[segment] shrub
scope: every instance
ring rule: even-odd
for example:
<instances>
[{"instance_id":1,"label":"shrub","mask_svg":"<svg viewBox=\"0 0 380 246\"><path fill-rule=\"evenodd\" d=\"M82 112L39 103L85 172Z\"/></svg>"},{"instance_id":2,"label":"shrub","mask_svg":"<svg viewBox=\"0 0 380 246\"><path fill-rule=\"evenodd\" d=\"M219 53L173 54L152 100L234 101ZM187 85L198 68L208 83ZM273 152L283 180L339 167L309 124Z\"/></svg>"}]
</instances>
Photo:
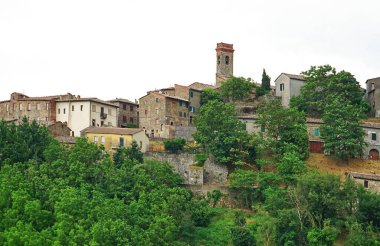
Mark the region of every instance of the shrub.
<instances>
[{"instance_id":1,"label":"shrub","mask_svg":"<svg viewBox=\"0 0 380 246\"><path fill-rule=\"evenodd\" d=\"M172 139L166 140L164 142L165 150L166 150L172 153L178 153L179 151L183 150L183 148L186 143L186 141L184 139L180 138L174 138L176 139Z\"/></svg>"},{"instance_id":2,"label":"shrub","mask_svg":"<svg viewBox=\"0 0 380 246\"><path fill-rule=\"evenodd\" d=\"M195 165L198 166L203 167L208 157L208 154L202 153L200 154L196 154L195 157L195 163L196 161Z\"/></svg>"}]
</instances>

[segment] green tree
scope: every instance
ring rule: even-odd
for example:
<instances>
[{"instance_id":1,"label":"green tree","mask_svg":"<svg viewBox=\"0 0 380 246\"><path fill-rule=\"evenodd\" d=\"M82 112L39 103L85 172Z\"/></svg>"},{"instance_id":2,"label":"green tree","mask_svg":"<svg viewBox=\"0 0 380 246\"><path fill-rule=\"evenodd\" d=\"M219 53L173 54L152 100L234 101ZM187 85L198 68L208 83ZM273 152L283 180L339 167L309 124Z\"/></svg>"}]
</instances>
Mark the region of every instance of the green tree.
<instances>
[{"instance_id":1,"label":"green tree","mask_svg":"<svg viewBox=\"0 0 380 246\"><path fill-rule=\"evenodd\" d=\"M254 194L255 190L254 186L256 185L257 181L257 175L255 172L248 170L236 169L234 172L229 175L230 183L230 188L236 190L240 191L239 192L240 199L244 202L245 207L250 208L253 202Z\"/></svg>"},{"instance_id":2,"label":"green tree","mask_svg":"<svg viewBox=\"0 0 380 246\"><path fill-rule=\"evenodd\" d=\"M306 119L305 114L294 109L290 108L283 108L279 100L274 100L266 103L264 107L259 110L260 117L257 121L263 131L265 129L264 136L268 140L273 152L280 155L288 151L290 146L295 146L295 150L299 153L302 159L306 158L308 155L308 135L306 125Z\"/></svg>"},{"instance_id":3,"label":"green tree","mask_svg":"<svg viewBox=\"0 0 380 246\"><path fill-rule=\"evenodd\" d=\"M260 87L256 89L256 94L257 96L261 96L266 94L271 91L270 85L270 81L271 79L267 74L265 70L266 69L263 69L262 80L261 80L262 82Z\"/></svg>"},{"instance_id":4,"label":"green tree","mask_svg":"<svg viewBox=\"0 0 380 246\"><path fill-rule=\"evenodd\" d=\"M282 176L287 184L289 184L294 183L299 175L303 174L306 169L306 165L305 165L304 161L302 161L298 153L294 151L290 152L288 152L284 153L280 160L276 163L276 170L280 176Z\"/></svg>"},{"instance_id":5,"label":"green tree","mask_svg":"<svg viewBox=\"0 0 380 246\"><path fill-rule=\"evenodd\" d=\"M308 71L302 72L305 76L305 83L301 90L301 94L297 97L292 98L291 103L291 107L295 107L304 112L308 115L317 117L321 117L324 112L327 105L329 105L335 96L340 96L346 100L351 104L367 108L363 99L363 93L358 82L353 75L345 71L336 72L336 69L329 65L325 65L316 67L312 66Z\"/></svg>"},{"instance_id":6,"label":"green tree","mask_svg":"<svg viewBox=\"0 0 380 246\"><path fill-rule=\"evenodd\" d=\"M172 153L177 153L183 149L186 143L186 140L182 138L174 138L176 139L172 139L164 140L164 142L165 150L170 151Z\"/></svg>"},{"instance_id":7,"label":"green tree","mask_svg":"<svg viewBox=\"0 0 380 246\"><path fill-rule=\"evenodd\" d=\"M202 92L201 96L200 103L201 106L213 100L222 101L220 93L214 89L210 88L205 88Z\"/></svg>"},{"instance_id":8,"label":"green tree","mask_svg":"<svg viewBox=\"0 0 380 246\"><path fill-rule=\"evenodd\" d=\"M366 145L364 138L365 133L360 124L360 123L364 116L362 112L362 108L356 105L352 104L344 98L338 96L333 99L329 105L327 105L323 115L323 119L324 123L321 127L321 135L325 142L324 147L325 152L334 156L339 159L347 161L351 158L361 157L363 153L363 149Z\"/></svg>"},{"instance_id":9,"label":"green tree","mask_svg":"<svg viewBox=\"0 0 380 246\"><path fill-rule=\"evenodd\" d=\"M222 98L223 98L227 101L234 101L241 100L247 98L250 94L251 91L254 87L254 85L248 77L248 79L241 77L236 77L232 76L227 79L227 80L223 82L220 88L220 93Z\"/></svg>"},{"instance_id":10,"label":"green tree","mask_svg":"<svg viewBox=\"0 0 380 246\"><path fill-rule=\"evenodd\" d=\"M242 122L238 120L233 104L226 104L219 101L213 100L202 106L199 115L195 119L195 123L197 130L194 134L194 139L205 147L215 158L217 162L231 166L244 164L252 151L252 146L249 141L250 137L245 130Z\"/></svg>"}]
</instances>

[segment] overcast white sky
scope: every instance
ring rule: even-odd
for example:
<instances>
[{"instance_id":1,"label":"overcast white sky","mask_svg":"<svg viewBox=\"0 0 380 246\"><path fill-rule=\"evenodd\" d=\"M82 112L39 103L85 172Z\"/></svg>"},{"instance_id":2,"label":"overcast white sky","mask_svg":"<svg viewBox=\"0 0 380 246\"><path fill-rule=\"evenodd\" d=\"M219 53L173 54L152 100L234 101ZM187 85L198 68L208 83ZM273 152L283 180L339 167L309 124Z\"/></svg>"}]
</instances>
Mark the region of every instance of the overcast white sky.
<instances>
[{"instance_id":1,"label":"overcast white sky","mask_svg":"<svg viewBox=\"0 0 380 246\"><path fill-rule=\"evenodd\" d=\"M248 77L260 82L263 67L274 80L281 72L296 73L307 70L311 65L329 64L340 70L345 70L354 74L363 87L367 78L380 77L380 1L322 0L315 1L307 0L236 0L232 1L220 0L215 1L197 0L186 1L174 0L125 0L121 1L75 0L56 1L0 0L0 100L7 100L13 91L22 92L30 96L46 96L70 92L76 95L96 97L106 100L118 97L132 100L140 98L149 90L179 84L187 85L193 82L214 83L216 66L215 49L218 42L233 43L235 51L234 60L234 75Z\"/></svg>"}]
</instances>

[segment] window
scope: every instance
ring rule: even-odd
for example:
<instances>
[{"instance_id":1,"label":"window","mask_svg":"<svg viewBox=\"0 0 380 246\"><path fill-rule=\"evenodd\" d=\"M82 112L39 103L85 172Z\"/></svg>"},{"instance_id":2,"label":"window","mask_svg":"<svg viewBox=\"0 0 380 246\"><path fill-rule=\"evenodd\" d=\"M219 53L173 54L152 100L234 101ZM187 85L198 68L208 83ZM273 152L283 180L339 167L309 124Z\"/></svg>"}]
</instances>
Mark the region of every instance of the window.
<instances>
[{"instance_id":1,"label":"window","mask_svg":"<svg viewBox=\"0 0 380 246\"><path fill-rule=\"evenodd\" d=\"M31 109L31 105L32 104L28 103L27 108L28 111L32 110Z\"/></svg>"},{"instance_id":2,"label":"window","mask_svg":"<svg viewBox=\"0 0 380 246\"><path fill-rule=\"evenodd\" d=\"M319 136L319 128L315 128L314 130L314 134L315 136Z\"/></svg>"},{"instance_id":3,"label":"window","mask_svg":"<svg viewBox=\"0 0 380 246\"><path fill-rule=\"evenodd\" d=\"M179 116L182 117L183 113L182 115L182 112L179 112Z\"/></svg>"},{"instance_id":4,"label":"window","mask_svg":"<svg viewBox=\"0 0 380 246\"><path fill-rule=\"evenodd\" d=\"M190 91L189 94L189 95L192 99L193 95L193 91Z\"/></svg>"},{"instance_id":5,"label":"window","mask_svg":"<svg viewBox=\"0 0 380 246\"><path fill-rule=\"evenodd\" d=\"M284 83L280 84L280 91L284 91L284 84L282 84Z\"/></svg>"},{"instance_id":6,"label":"window","mask_svg":"<svg viewBox=\"0 0 380 246\"><path fill-rule=\"evenodd\" d=\"M184 117L186 117L186 112L184 112Z\"/></svg>"},{"instance_id":7,"label":"window","mask_svg":"<svg viewBox=\"0 0 380 246\"><path fill-rule=\"evenodd\" d=\"M58 114L60 114L60 108L58 108Z\"/></svg>"},{"instance_id":8,"label":"window","mask_svg":"<svg viewBox=\"0 0 380 246\"><path fill-rule=\"evenodd\" d=\"M19 106L19 110L22 111L22 107L23 109L22 104L23 103L20 103Z\"/></svg>"},{"instance_id":9,"label":"window","mask_svg":"<svg viewBox=\"0 0 380 246\"><path fill-rule=\"evenodd\" d=\"M149 114L148 113L148 110L145 110L145 115Z\"/></svg>"},{"instance_id":10,"label":"window","mask_svg":"<svg viewBox=\"0 0 380 246\"><path fill-rule=\"evenodd\" d=\"M123 116L123 122L127 122L127 117L125 116Z\"/></svg>"},{"instance_id":11,"label":"window","mask_svg":"<svg viewBox=\"0 0 380 246\"><path fill-rule=\"evenodd\" d=\"M158 102L159 102L159 98L155 98L155 101Z\"/></svg>"},{"instance_id":12,"label":"window","mask_svg":"<svg viewBox=\"0 0 380 246\"><path fill-rule=\"evenodd\" d=\"M101 136L101 144L103 144L104 146L105 142L105 137L103 136Z\"/></svg>"},{"instance_id":13,"label":"window","mask_svg":"<svg viewBox=\"0 0 380 246\"><path fill-rule=\"evenodd\" d=\"M92 112L96 112L96 105L92 105Z\"/></svg>"},{"instance_id":14,"label":"window","mask_svg":"<svg viewBox=\"0 0 380 246\"><path fill-rule=\"evenodd\" d=\"M175 124L172 122L170 122L170 125L173 126Z\"/></svg>"},{"instance_id":15,"label":"window","mask_svg":"<svg viewBox=\"0 0 380 246\"><path fill-rule=\"evenodd\" d=\"M126 110L127 108L127 106L124 102L123 107L123 109Z\"/></svg>"},{"instance_id":16,"label":"window","mask_svg":"<svg viewBox=\"0 0 380 246\"><path fill-rule=\"evenodd\" d=\"M161 124L160 130L163 131L163 124Z\"/></svg>"},{"instance_id":17,"label":"window","mask_svg":"<svg viewBox=\"0 0 380 246\"><path fill-rule=\"evenodd\" d=\"M189 122L191 125L193 121L193 117L191 115L189 118Z\"/></svg>"},{"instance_id":18,"label":"window","mask_svg":"<svg viewBox=\"0 0 380 246\"><path fill-rule=\"evenodd\" d=\"M119 139L119 147L124 147L124 139L125 138L121 137Z\"/></svg>"},{"instance_id":19,"label":"window","mask_svg":"<svg viewBox=\"0 0 380 246\"><path fill-rule=\"evenodd\" d=\"M63 112L64 115L66 113L66 109L64 107Z\"/></svg>"},{"instance_id":20,"label":"window","mask_svg":"<svg viewBox=\"0 0 380 246\"><path fill-rule=\"evenodd\" d=\"M94 143L97 143L98 141L98 136L94 136L94 140L93 138Z\"/></svg>"},{"instance_id":21,"label":"window","mask_svg":"<svg viewBox=\"0 0 380 246\"><path fill-rule=\"evenodd\" d=\"M83 111L83 105L81 105L80 108L81 111Z\"/></svg>"},{"instance_id":22,"label":"window","mask_svg":"<svg viewBox=\"0 0 380 246\"><path fill-rule=\"evenodd\" d=\"M38 102L37 106L37 110L41 110L40 104Z\"/></svg>"},{"instance_id":23,"label":"window","mask_svg":"<svg viewBox=\"0 0 380 246\"><path fill-rule=\"evenodd\" d=\"M228 65L229 63L229 56L226 56L225 59L225 64Z\"/></svg>"},{"instance_id":24,"label":"window","mask_svg":"<svg viewBox=\"0 0 380 246\"><path fill-rule=\"evenodd\" d=\"M364 187L367 188L368 188L368 180L364 180Z\"/></svg>"},{"instance_id":25,"label":"window","mask_svg":"<svg viewBox=\"0 0 380 246\"><path fill-rule=\"evenodd\" d=\"M217 64L220 64L220 55L218 55L217 58Z\"/></svg>"},{"instance_id":26,"label":"window","mask_svg":"<svg viewBox=\"0 0 380 246\"><path fill-rule=\"evenodd\" d=\"M74 105L72 105L72 111L74 111Z\"/></svg>"},{"instance_id":27,"label":"window","mask_svg":"<svg viewBox=\"0 0 380 246\"><path fill-rule=\"evenodd\" d=\"M133 106L131 104L130 109L130 111L133 111Z\"/></svg>"},{"instance_id":28,"label":"window","mask_svg":"<svg viewBox=\"0 0 380 246\"><path fill-rule=\"evenodd\" d=\"M371 135L371 140L376 141L377 140L377 136L376 132L372 132Z\"/></svg>"},{"instance_id":29,"label":"window","mask_svg":"<svg viewBox=\"0 0 380 246\"><path fill-rule=\"evenodd\" d=\"M92 119L92 126L95 126L96 124L96 120L94 119Z\"/></svg>"},{"instance_id":30,"label":"window","mask_svg":"<svg viewBox=\"0 0 380 246\"><path fill-rule=\"evenodd\" d=\"M101 121L101 126L104 126L104 121Z\"/></svg>"}]
</instances>

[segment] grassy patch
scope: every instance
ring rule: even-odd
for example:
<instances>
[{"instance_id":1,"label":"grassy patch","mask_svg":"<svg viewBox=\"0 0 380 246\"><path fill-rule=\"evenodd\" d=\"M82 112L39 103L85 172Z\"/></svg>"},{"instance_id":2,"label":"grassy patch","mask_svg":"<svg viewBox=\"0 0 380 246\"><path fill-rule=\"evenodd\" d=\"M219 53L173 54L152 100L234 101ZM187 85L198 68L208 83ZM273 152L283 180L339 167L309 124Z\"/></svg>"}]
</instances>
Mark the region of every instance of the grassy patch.
<instances>
[{"instance_id":1,"label":"grassy patch","mask_svg":"<svg viewBox=\"0 0 380 246\"><path fill-rule=\"evenodd\" d=\"M208 227L196 227L194 233L193 241L192 245L203 246L226 245L232 245L230 229L234 224L235 209L221 208L212 208L214 214ZM252 219L252 215L247 215L247 220Z\"/></svg>"}]
</instances>

